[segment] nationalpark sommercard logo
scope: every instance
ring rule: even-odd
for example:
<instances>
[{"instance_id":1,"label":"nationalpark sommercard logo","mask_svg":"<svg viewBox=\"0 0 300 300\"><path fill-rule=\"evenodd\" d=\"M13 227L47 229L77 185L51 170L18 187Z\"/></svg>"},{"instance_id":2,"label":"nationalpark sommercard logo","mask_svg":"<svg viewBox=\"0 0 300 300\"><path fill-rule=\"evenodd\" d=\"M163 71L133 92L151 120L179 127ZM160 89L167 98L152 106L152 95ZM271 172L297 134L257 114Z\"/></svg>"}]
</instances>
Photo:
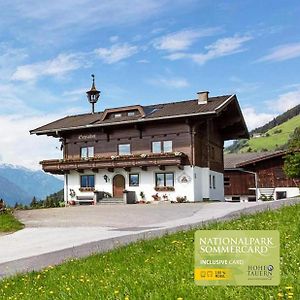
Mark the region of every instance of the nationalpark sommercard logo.
<instances>
[{"instance_id":1,"label":"nationalpark sommercard logo","mask_svg":"<svg viewBox=\"0 0 300 300\"><path fill-rule=\"evenodd\" d=\"M280 283L280 271L279 264L280 250L279 231L273 230L198 230L195 234L195 282L199 285L277 285Z\"/></svg>"}]
</instances>

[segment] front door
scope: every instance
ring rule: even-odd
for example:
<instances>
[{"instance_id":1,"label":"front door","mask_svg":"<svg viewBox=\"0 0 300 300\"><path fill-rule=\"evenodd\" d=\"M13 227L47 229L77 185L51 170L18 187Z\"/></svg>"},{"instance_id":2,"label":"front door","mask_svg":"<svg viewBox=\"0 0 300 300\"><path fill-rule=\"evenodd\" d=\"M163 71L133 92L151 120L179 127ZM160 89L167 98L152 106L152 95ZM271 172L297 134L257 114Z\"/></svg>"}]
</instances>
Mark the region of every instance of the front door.
<instances>
[{"instance_id":1,"label":"front door","mask_svg":"<svg viewBox=\"0 0 300 300\"><path fill-rule=\"evenodd\" d=\"M123 198L123 191L125 188L125 177L119 174L115 176L114 175L113 182L113 197L118 198Z\"/></svg>"}]
</instances>

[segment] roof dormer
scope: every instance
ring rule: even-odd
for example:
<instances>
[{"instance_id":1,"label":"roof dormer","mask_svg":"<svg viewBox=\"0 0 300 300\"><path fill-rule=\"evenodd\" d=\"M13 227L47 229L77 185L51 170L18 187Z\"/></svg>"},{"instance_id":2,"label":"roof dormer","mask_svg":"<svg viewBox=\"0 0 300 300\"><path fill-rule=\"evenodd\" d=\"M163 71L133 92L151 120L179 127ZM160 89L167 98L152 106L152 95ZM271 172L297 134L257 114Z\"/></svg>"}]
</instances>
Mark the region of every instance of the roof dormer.
<instances>
[{"instance_id":1,"label":"roof dormer","mask_svg":"<svg viewBox=\"0 0 300 300\"><path fill-rule=\"evenodd\" d=\"M121 119L128 118L128 119L133 118L137 118L144 117L145 115L143 108L139 105L135 105L137 106L132 106L120 108L110 109L106 109L103 113L101 120L101 121L117 119Z\"/></svg>"}]
</instances>

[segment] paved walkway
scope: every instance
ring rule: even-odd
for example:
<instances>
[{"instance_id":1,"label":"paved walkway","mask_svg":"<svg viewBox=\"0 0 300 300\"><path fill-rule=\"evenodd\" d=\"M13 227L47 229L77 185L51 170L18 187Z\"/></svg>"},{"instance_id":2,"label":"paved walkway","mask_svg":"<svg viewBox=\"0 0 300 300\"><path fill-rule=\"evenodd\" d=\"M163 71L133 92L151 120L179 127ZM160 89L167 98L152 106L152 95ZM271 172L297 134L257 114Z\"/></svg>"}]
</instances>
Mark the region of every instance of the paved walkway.
<instances>
[{"instance_id":1,"label":"paved walkway","mask_svg":"<svg viewBox=\"0 0 300 300\"><path fill-rule=\"evenodd\" d=\"M242 213L252 213L268 209L275 209L283 205L290 205L296 202L300 203L300 199L279 200L271 202L249 203L211 203L177 204L135 205L89 206L26 211L18 212L18 217L27 226L23 230L0 237L0 278L19 272L24 272L32 270L38 270L49 265L59 264L68 259L75 257L82 257L92 253L110 250L117 246L126 244L141 239L148 239L168 233L191 228L211 221L228 219L238 216Z\"/></svg>"}]
</instances>

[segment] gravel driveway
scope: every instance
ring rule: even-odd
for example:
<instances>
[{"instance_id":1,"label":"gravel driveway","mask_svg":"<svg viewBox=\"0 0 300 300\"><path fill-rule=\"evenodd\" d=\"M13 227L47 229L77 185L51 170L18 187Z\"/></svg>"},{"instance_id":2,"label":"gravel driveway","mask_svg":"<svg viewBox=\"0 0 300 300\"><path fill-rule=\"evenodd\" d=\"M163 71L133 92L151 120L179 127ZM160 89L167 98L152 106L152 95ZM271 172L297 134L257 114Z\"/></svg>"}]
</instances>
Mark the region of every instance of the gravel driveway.
<instances>
[{"instance_id":1,"label":"gravel driveway","mask_svg":"<svg viewBox=\"0 0 300 300\"><path fill-rule=\"evenodd\" d=\"M85 206L81 206L61 208L27 210L21 210L16 212L16 217L28 227L72 227L76 226L85 227L93 226L106 227L116 227L120 228L125 227L130 227L145 226L189 217L193 215L203 208L212 204L208 203L185 203L181 204L159 203L160 204L143 205L139 204L135 205L107 205Z\"/></svg>"}]
</instances>

